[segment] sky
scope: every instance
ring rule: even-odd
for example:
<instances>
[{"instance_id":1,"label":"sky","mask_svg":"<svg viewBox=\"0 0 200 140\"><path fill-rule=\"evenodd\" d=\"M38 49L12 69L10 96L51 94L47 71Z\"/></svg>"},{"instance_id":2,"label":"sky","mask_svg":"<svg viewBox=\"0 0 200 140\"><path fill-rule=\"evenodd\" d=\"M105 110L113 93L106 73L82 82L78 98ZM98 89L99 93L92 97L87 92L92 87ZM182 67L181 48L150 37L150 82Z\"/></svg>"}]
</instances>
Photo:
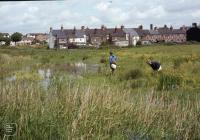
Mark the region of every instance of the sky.
<instances>
[{"instance_id":1,"label":"sky","mask_svg":"<svg viewBox=\"0 0 200 140\"><path fill-rule=\"evenodd\" d=\"M21 2L17 1L11 2L0 2L0 32L6 32L11 33L15 32L28 33L44 32L48 33L51 26L54 29L60 29L61 25L65 28L79 28L82 26L93 28L97 28L103 25L110 27L120 27L122 24L126 27L138 27L139 25L143 25L145 29L149 29L149 25L152 24L159 27L165 24L169 26L173 25L176 28L185 25L189 26L194 22L200 23L200 0L66 0L62 1L25 1Z\"/></svg>"}]
</instances>

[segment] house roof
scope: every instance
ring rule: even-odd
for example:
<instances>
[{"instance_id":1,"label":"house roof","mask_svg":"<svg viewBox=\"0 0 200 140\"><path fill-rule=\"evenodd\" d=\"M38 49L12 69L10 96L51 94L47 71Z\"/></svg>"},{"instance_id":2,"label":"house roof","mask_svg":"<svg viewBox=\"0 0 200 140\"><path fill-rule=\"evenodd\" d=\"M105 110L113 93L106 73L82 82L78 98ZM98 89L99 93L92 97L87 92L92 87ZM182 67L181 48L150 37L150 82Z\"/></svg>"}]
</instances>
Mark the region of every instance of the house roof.
<instances>
[{"instance_id":1,"label":"house roof","mask_svg":"<svg viewBox=\"0 0 200 140\"><path fill-rule=\"evenodd\" d=\"M76 30L75 33L75 37L80 38L84 38L84 35L86 35L85 31L81 30Z\"/></svg>"},{"instance_id":2,"label":"house roof","mask_svg":"<svg viewBox=\"0 0 200 140\"><path fill-rule=\"evenodd\" d=\"M105 30L101 29L86 29L86 31L85 31L87 35L90 35L92 37L103 37L109 34L105 28Z\"/></svg>"},{"instance_id":3,"label":"house roof","mask_svg":"<svg viewBox=\"0 0 200 140\"><path fill-rule=\"evenodd\" d=\"M150 34L149 30L145 30L138 28L133 28L138 34L140 36L144 36Z\"/></svg>"},{"instance_id":4,"label":"house roof","mask_svg":"<svg viewBox=\"0 0 200 140\"><path fill-rule=\"evenodd\" d=\"M114 37L124 37L126 33L122 30L124 29L118 28L108 28L110 29L106 29L107 33L107 34L111 34L113 38Z\"/></svg>"},{"instance_id":5,"label":"house roof","mask_svg":"<svg viewBox=\"0 0 200 140\"><path fill-rule=\"evenodd\" d=\"M56 36L58 38L66 38L66 36L65 32L64 32L60 30L52 30L53 37L54 36Z\"/></svg>"},{"instance_id":6,"label":"house roof","mask_svg":"<svg viewBox=\"0 0 200 140\"><path fill-rule=\"evenodd\" d=\"M29 33L26 35L30 35L34 36L35 34L35 36L40 35L47 35L47 33Z\"/></svg>"},{"instance_id":7,"label":"house roof","mask_svg":"<svg viewBox=\"0 0 200 140\"><path fill-rule=\"evenodd\" d=\"M132 36L139 36L137 32L136 33L135 29L129 28L124 28L123 30L126 34L130 34Z\"/></svg>"},{"instance_id":8,"label":"house roof","mask_svg":"<svg viewBox=\"0 0 200 140\"><path fill-rule=\"evenodd\" d=\"M82 30L68 29L64 29L66 30L61 31L63 30L52 30L53 37L54 36L55 36L59 38L83 38L85 34L86 33Z\"/></svg>"},{"instance_id":9,"label":"house roof","mask_svg":"<svg viewBox=\"0 0 200 140\"><path fill-rule=\"evenodd\" d=\"M159 34L158 30L149 30L150 35L159 35Z\"/></svg>"},{"instance_id":10,"label":"house roof","mask_svg":"<svg viewBox=\"0 0 200 140\"><path fill-rule=\"evenodd\" d=\"M164 34L184 34L187 32L185 30L177 29L163 28L159 28L158 30L159 34L163 35Z\"/></svg>"}]
</instances>

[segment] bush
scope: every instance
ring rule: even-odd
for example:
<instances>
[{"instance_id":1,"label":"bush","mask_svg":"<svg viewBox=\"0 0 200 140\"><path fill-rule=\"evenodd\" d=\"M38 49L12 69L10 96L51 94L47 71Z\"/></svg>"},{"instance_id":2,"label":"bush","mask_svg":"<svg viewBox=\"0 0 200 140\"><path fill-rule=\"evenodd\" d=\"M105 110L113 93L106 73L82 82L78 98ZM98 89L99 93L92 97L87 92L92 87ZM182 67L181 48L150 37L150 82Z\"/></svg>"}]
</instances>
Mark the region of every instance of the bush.
<instances>
[{"instance_id":1,"label":"bush","mask_svg":"<svg viewBox=\"0 0 200 140\"><path fill-rule=\"evenodd\" d=\"M84 55L82 59L83 61L88 59L90 57L86 55L85 57Z\"/></svg>"},{"instance_id":2,"label":"bush","mask_svg":"<svg viewBox=\"0 0 200 140\"><path fill-rule=\"evenodd\" d=\"M143 72L139 69L136 69L128 71L125 75L122 76L124 77L121 77L121 80L128 80L137 79L143 76Z\"/></svg>"},{"instance_id":3,"label":"bush","mask_svg":"<svg viewBox=\"0 0 200 140\"><path fill-rule=\"evenodd\" d=\"M100 59L100 63L104 63L103 64L107 63L107 61L105 57L103 57Z\"/></svg>"},{"instance_id":4,"label":"bush","mask_svg":"<svg viewBox=\"0 0 200 140\"><path fill-rule=\"evenodd\" d=\"M136 45L142 45L142 42L140 41L138 41Z\"/></svg>"}]
</instances>

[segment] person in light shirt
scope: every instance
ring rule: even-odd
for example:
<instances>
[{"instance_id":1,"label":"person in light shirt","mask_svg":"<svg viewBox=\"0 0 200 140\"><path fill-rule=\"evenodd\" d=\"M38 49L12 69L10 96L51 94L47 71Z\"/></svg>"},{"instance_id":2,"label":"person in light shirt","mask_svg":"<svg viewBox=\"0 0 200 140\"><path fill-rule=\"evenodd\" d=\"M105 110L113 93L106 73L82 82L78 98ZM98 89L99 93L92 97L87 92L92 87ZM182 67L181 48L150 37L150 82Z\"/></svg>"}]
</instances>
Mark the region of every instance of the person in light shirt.
<instances>
[{"instance_id":1,"label":"person in light shirt","mask_svg":"<svg viewBox=\"0 0 200 140\"><path fill-rule=\"evenodd\" d=\"M110 67L113 74L114 72L115 71L117 67L117 62L116 64L117 58L113 53L114 52L110 52L110 56L109 59Z\"/></svg>"}]
</instances>

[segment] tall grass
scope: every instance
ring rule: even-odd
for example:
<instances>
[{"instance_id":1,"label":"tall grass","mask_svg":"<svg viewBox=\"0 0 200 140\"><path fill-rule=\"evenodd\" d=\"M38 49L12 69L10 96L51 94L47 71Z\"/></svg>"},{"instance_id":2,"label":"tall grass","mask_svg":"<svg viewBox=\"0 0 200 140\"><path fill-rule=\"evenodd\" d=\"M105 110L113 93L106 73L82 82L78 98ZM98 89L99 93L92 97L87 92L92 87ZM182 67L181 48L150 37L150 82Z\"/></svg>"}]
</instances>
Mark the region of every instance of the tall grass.
<instances>
[{"instance_id":1,"label":"tall grass","mask_svg":"<svg viewBox=\"0 0 200 140\"><path fill-rule=\"evenodd\" d=\"M200 139L200 122L199 117L200 102L198 93L179 93L167 92L149 91L145 93L136 92L134 93L128 90L120 90L115 88L111 88L104 83L98 86L95 86L90 83L86 85L80 81L74 81L63 77L61 78L54 78L49 89L46 92L38 83L34 82L20 80L12 83L1 82L1 88L0 119L1 125L8 122L13 122L18 124L16 139L24 140L29 139L102 139L127 139L127 137L145 137L151 139ZM186 99L181 99L180 96L185 96Z\"/></svg>"}]
</instances>

